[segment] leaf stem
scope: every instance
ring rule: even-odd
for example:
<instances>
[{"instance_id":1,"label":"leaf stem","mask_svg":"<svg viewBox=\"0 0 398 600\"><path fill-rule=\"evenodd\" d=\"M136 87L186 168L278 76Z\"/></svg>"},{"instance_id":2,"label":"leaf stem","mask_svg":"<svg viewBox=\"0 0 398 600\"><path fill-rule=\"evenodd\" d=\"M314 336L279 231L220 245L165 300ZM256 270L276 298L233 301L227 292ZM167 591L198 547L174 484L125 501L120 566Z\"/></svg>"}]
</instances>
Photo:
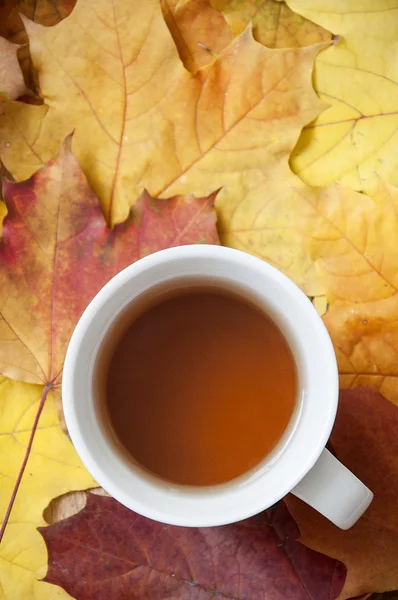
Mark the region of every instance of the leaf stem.
<instances>
[{"instance_id":1,"label":"leaf stem","mask_svg":"<svg viewBox=\"0 0 398 600\"><path fill-rule=\"evenodd\" d=\"M43 390L39 406L33 424L28 444L27 445L25 455L16 481L0 531L0 544L4 535L8 522L18 491L30 454L40 417L46 401L49 392L53 386L52 381L51 383L47 383Z\"/></svg>"}]
</instances>

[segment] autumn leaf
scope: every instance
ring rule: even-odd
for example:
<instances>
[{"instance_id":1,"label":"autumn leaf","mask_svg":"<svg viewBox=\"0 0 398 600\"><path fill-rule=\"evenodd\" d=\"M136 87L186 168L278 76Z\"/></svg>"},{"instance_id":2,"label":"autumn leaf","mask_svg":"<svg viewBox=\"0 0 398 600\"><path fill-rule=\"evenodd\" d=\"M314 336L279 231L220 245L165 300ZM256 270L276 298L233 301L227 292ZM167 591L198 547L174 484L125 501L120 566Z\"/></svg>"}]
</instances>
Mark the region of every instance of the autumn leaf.
<instances>
[{"instance_id":1,"label":"autumn leaf","mask_svg":"<svg viewBox=\"0 0 398 600\"><path fill-rule=\"evenodd\" d=\"M94 481L81 463L72 445L60 428L54 401L50 393L43 411L36 433L34 445L30 455L25 476L22 481L12 514L0 548L0 598L6 600L66 600L70 597L60 589L54 594L54 588L39 580L45 575L47 565L47 553L45 545L36 529L40 525L45 525L43 511L53 497L63 494L73 489L85 489L94 485ZM0 377L0 515L4 514L28 444L30 434L42 393L41 387L13 381Z\"/></svg>"},{"instance_id":2,"label":"autumn leaf","mask_svg":"<svg viewBox=\"0 0 398 600\"><path fill-rule=\"evenodd\" d=\"M212 0L187 0L177 3L171 0L162 0L163 15L175 42L181 59L188 70L194 72L199 68L211 63L217 56L232 40L235 35L242 33L247 26L252 22L254 39L271 48L288 48L305 46L320 42L330 41L332 36L325 30L290 10L285 3L274 0Z\"/></svg>"},{"instance_id":3,"label":"autumn leaf","mask_svg":"<svg viewBox=\"0 0 398 600\"><path fill-rule=\"evenodd\" d=\"M162 0L162 10L167 25L172 35L181 59L188 70L194 72L213 61L222 50L229 45L234 36L231 29L225 20L222 14L211 6L210 0L192 0L176 6L169 0Z\"/></svg>"},{"instance_id":4,"label":"autumn leaf","mask_svg":"<svg viewBox=\"0 0 398 600\"><path fill-rule=\"evenodd\" d=\"M127 600L171 597L176 600L221 598L275 600L286 600L289 596L299 600L332 600L339 594L345 578L345 569L342 564L307 549L294 540L300 534L282 502L265 513L241 523L222 527L198 529L168 526L143 518L110 498L88 494L86 507L77 515L40 530L45 540L49 554L49 567L45 580L60 585L78 600L98 600L105 597Z\"/></svg>"},{"instance_id":5,"label":"autumn leaf","mask_svg":"<svg viewBox=\"0 0 398 600\"><path fill-rule=\"evenodd\" d=\"M248 24L252 23L254 38L259 42L271 48L277 48L300 47L331 40L331 34L320 26L305 18L290 9L286 3L279 0L212 0L213 6L223 12L234 33L238 34L242 32Z\"/></svg>"},{"instance_id":6,"label":"autumn leaf","mask_svg":"<svg viewBox=\"0 0 398 600\"><path fill-rule=\"evenodd\" d=\"M139 258L157 250L175 245L204 241L216 243L215 217L212 205L215 194L208 198L176 197L166 201L152 199L145 192L137 203L135 217L110 231L107 227L99 205L70 149L71 138L68 138L59 154L28 181L21 183L4 182L3 188L8 214L4 221L0 258L2 265L0 273L0 329L2 342L0 346L0 370L5 375L24 382L60 385L63 363L69 339L82 312L93 297L112 276Z\"/></svg>"},{"instance_id":7,"label":"autumn leaf","mask_svg":"<svg viewBox=\"0 0 398 600\"><path fill-rule=\"evenodd\" d=\"M0 243L0 373L25 382L45 385L25 457L26 462L41 413L44 408L48 391L53 390L58 396L67 345L76 323L89 302L101 287L115 274L142 256L167 247L198 242L218 243L213 206L215 193L208 198L195 198L191 196L177 196L168 200L153 200L146 191L138 201L134 212L127 221L111 230L107 228L100 206L70 149L70 136L56 157L28 180L22 183L3 182L3 191L8 210ZM24 461L0 532L2 538L26 463Z\"/></svg>"},{"instance_id":8,"label":"autumn leaf","mask_svg":"<svg viewBox=\"0 0 398 600\"><path fill-rule=\"evenodd\" d=\"M286 162L303 126L317 115L321 106L311 86L311 68L315 56L323 45L288 50L271 50L254 41L249 28L235 39L211 65L193 75L184 69L162 15L159 3L155 0L109 3L105 0L96 3L95 12L91 0L81 0L68 18L50 29L26 21L33 59L40 74L41 93L49 102L44 108L8 103L0 120L2 139L0 158L17 180L24 179L54 152L66 133L75 128L73 148L91 185L102 202L107 218L113 223L123 221L144 187L154 196L166 196L178 193L193 193L204 196L222 185L221 197L226 201L241 197L247 179L252 188L264 165L275 161ZM14 125L23 122L23 135ZM90 21L90 35L84 33Z\"/></svg>"},{"instance_id":9,"label":"autumn leaf","mask_svg":"<svg viewBox=\"0 0 398 600\"><path fill-rule=\"evenodd\" d=\"M360 190L372 193L379 177L394 185L398 185L398 48L397 44L398 28L398 0L379 0L374 3L363 0L287 0L291 9L340 36L340 41L319 56L316 65L314 84L321 99L331 106L305 129L294 152L291 163L294 171L306 182L313 185L321 185L336 181Z\"/></svg>"},{"instance_id":10,"label":"autumn leaf","mask_svg":"<svg viewBox=\"0 0 398 600\"><path fill-rule=\"evenodd\" d=\"M17 44L24 45L18 52L18 56L25 79L31 89L35 90L35 76L31 62L28 43L28 38L20 16L23 15L36 22L48 26L54 25L67 16L73 9L76 0L2 0L0 3L0 35L9 40Z\"/></svg>"},{"instance_id":11,"label":"autumn leaf","mask_svg":"<svg viewBox=\"0 0 398 600\"><path fill-rule=\"evenodd\" d=\"M0 37L0 98L7 99L5 98L15 99L28 92L25 86L22 73L18 62L17 55L18 46L9 42L5 39Z\"/></svg>"},{"instance_id":12,"label":"autumn leaf","mask_svg":"<svg viewBox=\"0 0 398 600\"><path fill-rule=\"evenodd\" d=\"M325 46L272 50L254 41L249 28L243 31L254 3L244 0L238 4L245 15L240 24L234 9L236 2L224 0L224 10L238 37L223 49L230 35L222 18L203 0L163 0L163 9L172 37L164 21L158 0L79 1L73 13L53 29L25 22L45 104L37 107L9 101L0 105L0 158L18 181L34 176L26 182L3 186L9 208L0 256L5 268L1 276L0 367L11 376L46 384L36 412L36 425L51 387L57 394L66 345L79 315L92 296L114 273L145 253L184 241L182 233L193 212L198 218L186 241L217 241L210 192L222 186L216 202L222 242L258 255L290 275L312 298L322 312L336 349L343 385L356 386L366 382L398 402L396 315L396 190L372 187L372 197L333 185L324 189L308 187L290 172L287 161L303 127L317 116L322 107L311 86L311 69L317 52ZM241 567L244 585L250 586L255 563L254 595L286 598L286 586L291 586L297 598L329 599L337 595L342 572L333 580L331 561L318 563L319 555L309 554L294 539L298 534L291 524L277 532L273 513L267 513L265 524L251 526L260 540L244 537L242 554L239 526L230 526L221 557L213 551L204 556L188 541L190 561L200 572L195 586L150 569L148 561L131 573L119 559L109 565L115 587L131 575L142 595L149 580L160 592L208 597L217 580L210 576L209 557L225 566L221 579L224 596L235 583L230 565ZM348 111L338 118L351 128L338 146L345 151L327 164L324 174L333 178L342 168L351 186L353 149L374 184L372 161L381 160L386 178L392 177L394 158L377 144L394 149L396 92L386 93L395 72L394 19L385 20L378 9L364 16L363 27L355 33L345 4L333 3L332 10L344 13L327 28L341 35L339 44L319 57L338 57L329 74L346 70L351 76L337 97L346 101L354 86L361 113ZM328 37L327 32L289 11L283 3L256 2L255 35L270 39L269 43L306 44L317 35ZM84 576L104 559L101 555L75 545L80 532L69 533L75 520L64 525L73 542L56 530L57 550L67 548L67 570L53 576L66 585L80 586L78 591L85 600ZM371 69L384 72L370 93L363 72L356 78L357 55L368 23L372 53L364 52ZM331 145L339 142L340 127L318 120L305 130L303 157L319 133ZM74 127L74 150L104 208L109 225L128 220L109 231L96 200L66 143L57 158L43 167ZM88 529L98 535L98 514L111 518L95 505L74 518L88 517ZM26 575L27 587L21 588L21 600L37 593L33 575ZM308 4L326 6L318 0L291 0L303 14ZM82 553L81 573L72 572L73 551ZM325 12L305 15L327 26L329 0ZM384 38L390 40L391 68L381 67L387 52ZM153 196L181 195L162 202L141 194L146 187ZM16 554L6 554L16 564L26 548L18 541ZM239 561L224 561L230 542ZM11 517L28 501L18 494ZM36 428L26 433L26 459ZM150 533L159 541L164 533L160 525ZM92 598L98 598L100 588L90 582ZM14 600L13 579L6 589ZM24 566L40 576L44 569ZM359 131L365 134L366 144L361 146ZM355 9L352 23L361 25ZM221 530L212 531L218 544ZM280 9L279 26L275 18L275 9ZM373 25L380 16L381 32ZM180 194L200 194L201 200ZM223 35L214 35L216 22ZM286 566L288 559L294 563L295 571ZM143 245L138 244L138 232L142 232ZM321 80L318 60L316 83ZM337 85L324 76L325 85ZM210 64L196 73L197 65ZM187 73L181 61L194 72Z\"/></svg>"},{"instance_id":13,"label":"autumn leaf","mask_svg":"<svg viewBox=\"0 0 398 600\"><path fill-rule=\"evenodd\" d=\"M312 188L299 181L286 167L280 169L272 165L263 169L263 177L256 180L254 193L242 192L242 199L232 203L218 202L220 235L222 243L257 255L278 268L290 277L311 297L320 297L324 321L332 338L338 359L342 387L350 387L369 385L379 390L388 398L398 404L398 279L398 252L396 244L398 237L398 189L380 184L373 198L335 184L324 188Z\"/></svg>"},{"instance_id":14,"label":"autumn leaf","mask_svg":"<svg viewBox=\"0 0 398 600\"><path fill-rule=\"evenodd\" d=\"M398 403L398 279L398 252L396 244L398 237L398 189L379 183L377 191L372 198L361 194L344 192L333 186L322 196L317 204L318 214L323 214L322 227L319 221L319 232L314 228L310 233L308 220L308 243L315 262L315 268L328 302L328 309L324 316L324 321L332 338L338 359L342 387L373 386L393 402Z\"/></svg>"},{"instance_id":15,"label":"autumn leaf","mask_svg":"<svg viewBox=\"0 0 398 600\"><path fill-rule=\"evenodd\" d=\"M324 321L332 338L338 359L342 388L372 386L393 402L398 403L398 282L397 278L398 254L396 243L398 236L398 189L380 184L373 198L360 194L331 197L326 196L318 205L329 224L329 239L324 227L324 240L317 240L316 231L311 235L313 256L316 256L316 268L321 279L329 305L324 317Z\"/></svg>"},{"instance_id":16,"label":"autumn leaf","mask_svg":"<svg viewBox=\"0 0 398 600\"><path fill-rule=\"evenodd\" d=\"M331 438L332 445L337 457L365 483L374 493L374 500L365 515L349 530L344 532L335 527L318 513L296 498L291 496L287 500L289 509L298 523L301 533L301 541L312 548L343 561L347 567L347 579L341 599L369 592L392 590L398 587L398 520L397 507L398 485L398 409L370 388L341 392L337 417Z\"/></svg>"}]
</instances>

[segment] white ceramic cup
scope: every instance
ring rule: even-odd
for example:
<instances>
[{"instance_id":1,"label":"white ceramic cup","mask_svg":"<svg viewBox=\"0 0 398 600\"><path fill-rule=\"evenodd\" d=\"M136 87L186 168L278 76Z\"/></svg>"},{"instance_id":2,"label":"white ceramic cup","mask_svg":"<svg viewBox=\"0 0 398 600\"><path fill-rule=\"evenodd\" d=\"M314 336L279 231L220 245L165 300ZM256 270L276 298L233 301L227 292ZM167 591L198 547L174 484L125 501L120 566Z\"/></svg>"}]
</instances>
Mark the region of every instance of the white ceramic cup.
<instances>
[{"instance_id":1,"label":"white ceramic cup","mask_svg":"<svg viewBox=\"0 0 398 600\"><path fill-rule=\"evenodd\" d=\"M338 375L334 350L325 326L310 301L294 283L280 272L263 261L245 253L224 247L207 245L191 245L164 250L143 258L125 269L108 282L88 306L75 329L68 348L64 369L62 393L65 417L70 437L85 466L101 486L118 501L140 514L164 523L186 526L214 526L238 521L263 511L291 492L309 504L342 529L350 528L368 507L373 497L372 492L324 448L334 423L338 400ZM109 328L126 305L130 305L161 285L173 286L191 285L192 281L202 281L238 291L264 309L282 330L294 354L298 373L300 394L296 410L286 431L273 451L256 468L228 483L206 487L184 486L164 481L125 457L106 433L99 415L95 386L98 352Z\"/></svg>"}]
</instances>

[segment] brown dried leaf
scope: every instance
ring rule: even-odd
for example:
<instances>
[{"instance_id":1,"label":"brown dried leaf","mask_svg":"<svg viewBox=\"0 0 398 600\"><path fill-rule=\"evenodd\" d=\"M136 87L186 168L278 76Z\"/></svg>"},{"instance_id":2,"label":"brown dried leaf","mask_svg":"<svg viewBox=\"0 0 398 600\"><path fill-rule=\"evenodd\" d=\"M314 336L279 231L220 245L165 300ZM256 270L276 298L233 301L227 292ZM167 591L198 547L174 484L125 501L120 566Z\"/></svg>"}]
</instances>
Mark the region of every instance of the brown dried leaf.
<instances>
[{"instance_id":1,"label":"brown dried leaf","mask_svg":"<svg viewBox=\"0 0 398 600\"><path fill-rule=\"evenodd\" d=\"M348 531L340 530L311 508L293 496L288 497L287 504L301 531L301 541L312 548L343 561L347 567L347 579L341 599L370 592L393 590L398 587L398 513L397 508L398 486L398 409L374 390L362 388L355 390L348 390L341 392L338 414L331 438L333 449L339 459L363 481L375 494L374 500L363 517Z\"/></svg>"}]
</instances>

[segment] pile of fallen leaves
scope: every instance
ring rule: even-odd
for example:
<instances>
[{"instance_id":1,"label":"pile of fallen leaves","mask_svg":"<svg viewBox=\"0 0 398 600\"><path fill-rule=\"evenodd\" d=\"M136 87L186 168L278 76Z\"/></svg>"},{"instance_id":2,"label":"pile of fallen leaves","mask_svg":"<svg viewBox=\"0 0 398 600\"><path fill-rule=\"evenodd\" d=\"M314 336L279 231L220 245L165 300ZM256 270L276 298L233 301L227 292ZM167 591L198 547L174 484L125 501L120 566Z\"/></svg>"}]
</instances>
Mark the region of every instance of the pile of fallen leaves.
<instances>
[{"instance_id":1,"label":"pile of fallen leaves","mask_svg":"<svg viewBox=\"0 0 398 600\"><path fill-rule=\"evenodd\" d=\"M0 600L49 600L73 597L79 600L119 600L164 598L206 600L216 597L240 600L332 600L398 589L398 393L398 188L398 4L398 0L254 0L76 0L7 0L1 0L0 7L0 171L2 183L0 258L0 517L3 521L0 555ZM109 497L69 495L64 512L57 497L96 486L61 428L60 388L65 351L72 332L87 303L113 275L139 258L161 248L190 243L220 243L263 257L293 279L313 300L330 332L338 358L342 390L338 415L330 442L332 451L374 491L375 499L365 516L349 531L339 530L293 496L248 521L225 527L204 529L170 528L137 516Z\"/></svg>"}]
</instances>

